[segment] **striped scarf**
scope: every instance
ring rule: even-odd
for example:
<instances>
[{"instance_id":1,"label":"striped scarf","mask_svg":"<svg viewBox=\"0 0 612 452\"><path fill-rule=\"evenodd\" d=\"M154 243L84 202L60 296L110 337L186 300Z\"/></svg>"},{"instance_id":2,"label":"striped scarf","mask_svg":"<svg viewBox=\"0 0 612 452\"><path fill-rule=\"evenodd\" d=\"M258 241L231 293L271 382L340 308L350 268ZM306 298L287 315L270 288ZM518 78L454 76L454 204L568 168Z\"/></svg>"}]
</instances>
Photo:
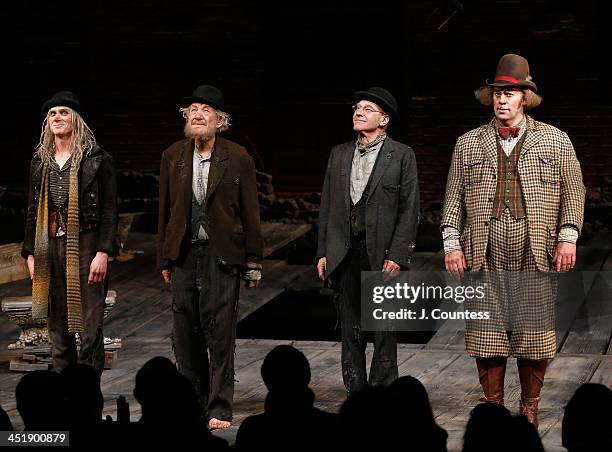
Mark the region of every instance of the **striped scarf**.
<instances>
[{"instance_id":1,"label":"striped scarf","mask_svg":"<svg viewBox=\"0 0 612 452\"><path fill-rule=\"evenodd\" d=\"M68 207L68 221L66 235L66 269L68 328L68 332L83 332L83 327L79 270L79 233L80 229L79 220L78 178L77 165L71 165L70 170L69 196ZM34 276L32 284L32 318L37 319L46 318L48 314L48 305L50 278L49 247L49 163L43 163L41 187L37 209L37 216L34 255L35 261Z\"/></svg>"}]
</instances>

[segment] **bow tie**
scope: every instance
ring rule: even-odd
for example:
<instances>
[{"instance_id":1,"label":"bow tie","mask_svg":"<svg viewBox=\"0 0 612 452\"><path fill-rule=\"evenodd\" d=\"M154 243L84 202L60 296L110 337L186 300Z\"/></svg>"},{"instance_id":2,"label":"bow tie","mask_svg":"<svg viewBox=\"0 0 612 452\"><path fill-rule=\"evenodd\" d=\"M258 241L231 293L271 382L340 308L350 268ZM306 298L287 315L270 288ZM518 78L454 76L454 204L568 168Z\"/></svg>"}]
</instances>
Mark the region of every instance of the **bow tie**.
<instances>
[{"instance_id":1,"label":"bow tie","mask_svg":"<svg viewBox=\"0 0 612 452\"><path fill-rule=\"evenodd\" d=\"M497 130L499 134L502 139L508 139L510 136L517 139L520 129L519 127L501 127Z\"/></svg>"}]
</instances>

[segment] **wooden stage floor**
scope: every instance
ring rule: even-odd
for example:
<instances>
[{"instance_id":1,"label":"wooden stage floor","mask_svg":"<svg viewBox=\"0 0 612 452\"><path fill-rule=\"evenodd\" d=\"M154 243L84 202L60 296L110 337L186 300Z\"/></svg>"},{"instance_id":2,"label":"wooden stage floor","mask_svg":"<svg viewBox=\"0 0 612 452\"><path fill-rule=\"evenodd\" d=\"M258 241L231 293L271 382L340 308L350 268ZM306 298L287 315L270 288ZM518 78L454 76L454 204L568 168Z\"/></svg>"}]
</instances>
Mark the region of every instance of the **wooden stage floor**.
<instances>
[{"instance_id":1,"label":"wooden stage floor","mask_svg":"<svg viewBox=\"0 0 612 452\"><path fill-rule=\"evenodd\" d=\"M106 320L105 333L106 337L120 337L124 342L112 369L105 371L102 378L102 389L105 399L105 413L115 417L115 399L122 394L129 400L132 421L139 419L140 409L132 394L136 372L146 361L155 356L172 357L170 336L171 330L170 292L154 269L151 236L137 235L130 247L144 250L144 254L127 263L113 263L109 288L118 291L116 307ZM399 375L413 375L423 382L429 392L437 421L449 434L448 451L460 451L465 426L471 409L476 405L481 394L474 361L464 352L462 332L442 330L427 344L401 344L398 348ZM235 420L232 429L218 433L232 442L239 424L245 417L262 411L266 391L260 376L260 366L265 355L277 344L292 344L304 352L311 364L312 372L311 386L316 395L316 405L325 410L337 411L345 399L340 369L340 344L334 342L239 339L237 344L236 365ZM549 366L541 404L540 433L548 452L565 451L561 446L561 423L563 408L578 386L586 382L597 382L612 387L612 358L609 334L603 329L597 337L568 332L560 336L559 353ZM14 399L14 389L22 374L8 371L8 362L15 353L7 350L7 345L17 339L19 330L10 320L0 314L0 404L8 413L16 428L22 427ZM272 298L294 280L308 278L310 266L291 266L276 261L268 263L269 272L260 292ZM510 359L506 383L507 405L513 412L517 411L519 387L515 361ZM28 294L29 280L0 285L0 296ZM592 268L611 268L607 253L582 250L583 255L589 255ZM440 264L440 257L432 253L424 253L416 257L421 269ZM244 298L241 302L241 319L258 307L259 302Z\"/></svg>"}]
</instances>

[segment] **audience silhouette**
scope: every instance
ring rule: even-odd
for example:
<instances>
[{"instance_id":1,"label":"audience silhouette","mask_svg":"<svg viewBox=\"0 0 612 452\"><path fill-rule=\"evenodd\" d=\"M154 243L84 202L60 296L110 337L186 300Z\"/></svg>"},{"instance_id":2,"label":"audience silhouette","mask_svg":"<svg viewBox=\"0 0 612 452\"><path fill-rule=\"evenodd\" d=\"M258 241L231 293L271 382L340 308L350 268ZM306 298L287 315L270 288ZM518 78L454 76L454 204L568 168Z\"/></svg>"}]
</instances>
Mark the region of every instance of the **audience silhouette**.
<instances>
[{"instance_id":1,"label":"audience silhouette","mask_svg":"<svg viewBox=\"0 0 612 452\"><path fill-rule=\"evenodd\" d=\"M435 422L433 412L426 389L420 381L412 376L404 376L399 378L394 382L390 386L397 408L398 418L403 428L402 430L408 434L412 445L415 450L425 450L433 452L447 452L446 444L448 435L446 431Z\"/></svg>"},{"instance_id":2,"label":"audience silhouette","mask_svg":"<svg viewBox=\"0 0 612 452\"><path fill-rule=\"evenodd\" d=\"M102 415L104 404L104 400L100 386L100 376L94 367L84 364L77 364L68 365L61 373L62 381L64 388L67 424L71 430L89 430L97 428L101 426L103 422Z\"/></svg>"},{"instance_id":3,"label":"audience silhouette","mask_svg":"<svg viewBox=\"0 0 612 452\"><path fill-rule=\"evenodd\" d=\"M135 428L135 436L139 438L139 443L157 447L161 444L180 445L198 444L198 447L205 451L212 450L225 450L228 446L226 441L213 435L209 431L205 421L201 416L202 411L198 395L190 380L179 372L171 361L163 357L155 357L150 360L137 372L134 390L134 396L141 406L142 415Z\"/></svg>"},{"instance_id":4,"label":"audience silhouette","mask_svg":"<svg viewBox=\"0 0 612 452\"><path fill-rule=\"evenodd\" d=\"M602 384L588 383L579 387L566 406L562 426L562 444L570 452L595 452L612 451L612 390Z\"/></svg>"},{"instance_id":5,"label":"audience silhouette","mask_svg":"<svg viewBox=\"0 0 612 452\"><path fill-rule=\"evenodd\" d=\"M33 371L23 376L16 387L15 393L17 409L23 421L25 430L40 431L60 431L67 430L65 387L62 382L62 377L53 371Z\"/></svg>"},{"instance_id":6,"label":"audience silhouette","mask_svg":"<svg viewBox=\"0 0 612 452\"><path fill-rule=\"evenodd\" d=\"M319 448L326 445L325 441L332 438L337 422L337 416L314 407L314 394L308 386L311 378L309 362L302 352L289 345L276 346L265 358L261 368L261 375L268 392L265 401L263 413L249 417L242 422L236 437L236 448L241 450L250 449L271 449L289 448L293 445L298 445L302 450Z\"/></svg>"},{"instance_id":7,"label":"audience silhouette","mask_svg":"<svg viewBox=\"0 0 612 452\"><path fill-rule=\"evenodd\" d=\"M234 448L238 450L314 450L326 448L359 449L374 447L379 449L398 448L408 451L447 452L447 432L437 424L427 391L419 380L411 376L398 377L390 386L366 387L352 394L343 404L338 415L314 407L315 395L310 387L311 371L308 360L302 352L289 345L280 345L271 350L262 362L261 375L267 391L263 412L245 419L239 427ZM208 429L195 388L190 381L179 372L171 361L164 357L155 357L144 364L136 374L133 394L141 409L141 418L135 422L130 422L129 407L124 397L117 399L117 421L103 417L104 398L101 389L100 375L93 367L83 364L70 365L59 374L51 371L37 371L25 374L17 385L15 393L18 411L27 431L70 431L70 446L99 450L118 445L161 448L197 445L198 450L209 451L228 450L227 441L212 434ZM566 406L562 426L562 444L570 452L612 452L612 390L604 385L587 383L578 389ZM463 452L511 452L545 452L538 431L522 416L512 416L505 406L484 402L472 409L463 438ZM7 413L0 407L0 431L12 431L13 427Z\"/></svg>"},{"instance_id":8,"label":"audience silhouette","mask_svg":"<svg viewBox=\"0 0 612 452\"><path fill-rule=\"evenodd\" d=\"M476 406L472 411L469 418L464 435L464 439L463 452L482 452L494 450L497 452L503 452L511 450L507 441L510 435L512 424L512 417L508 409L501 405L493 403L483 403Z\"/></svg>"},{"instance_id":9,"label":"audience silhouette","mask_svg":"<svg viewBox=\"0 0 612 452\"><path fill-rule=\"evenodd\" d=\"M543 445L537 430L533 424L529 422L525 416L518 415L512 417L510 425L511 435L507 440L509 444L509 450L525 452L545 452Z\"/></svg>"},{"instance_id":10,"label":"audience silhouette","mask_svg":"<svg viewBox=\"0 0 612 452\"><path fill-rule=\"evenodd\" d=\"M340 409L340 426L339 437L347 449L371 448L392 449L410 444L411 438L405 435L405 428L399 418L400 413L394 399L395 395L389 387L383 386L374 386L363 388L351 394Z\"/></svg>"}]
</instances>

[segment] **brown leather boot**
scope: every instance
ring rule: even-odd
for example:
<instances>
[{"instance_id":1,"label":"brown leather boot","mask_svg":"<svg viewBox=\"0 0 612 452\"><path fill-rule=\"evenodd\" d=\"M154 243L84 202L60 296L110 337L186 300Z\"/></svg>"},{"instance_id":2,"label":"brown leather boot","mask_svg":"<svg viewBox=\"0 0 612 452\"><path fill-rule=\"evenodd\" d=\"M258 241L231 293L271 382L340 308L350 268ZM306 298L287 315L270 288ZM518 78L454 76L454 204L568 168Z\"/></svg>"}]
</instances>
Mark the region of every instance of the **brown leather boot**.
<instances>
[{"instance_id":1,"label":"brown leather boot","mask_svg":"<svg viewBox=\"0 0 612 452\"><path fill-rule=\"evenodd\" d=\"M504 382L506 367L506 363L507 359L504 357L494 357L492 358L476 358L476 362L478 370L479 378L484 393L484 397L479 401L495 403L504 406Z\"/></svg>"},{"instance_id":2,"label":"brown leather boot","mask_svg":"<svg viewBox=\"0 0 612 452\"><path fill-rule=\"evenodd\" d=\"M530 423L537 429L539 425L538 414L538 406L540 399L540 394L543 383L548 360L540 360L536 361L519 358L517 364L521 386L521 399L519 404L520 414L525 416Z\"/></svg>"}]
</instances>

